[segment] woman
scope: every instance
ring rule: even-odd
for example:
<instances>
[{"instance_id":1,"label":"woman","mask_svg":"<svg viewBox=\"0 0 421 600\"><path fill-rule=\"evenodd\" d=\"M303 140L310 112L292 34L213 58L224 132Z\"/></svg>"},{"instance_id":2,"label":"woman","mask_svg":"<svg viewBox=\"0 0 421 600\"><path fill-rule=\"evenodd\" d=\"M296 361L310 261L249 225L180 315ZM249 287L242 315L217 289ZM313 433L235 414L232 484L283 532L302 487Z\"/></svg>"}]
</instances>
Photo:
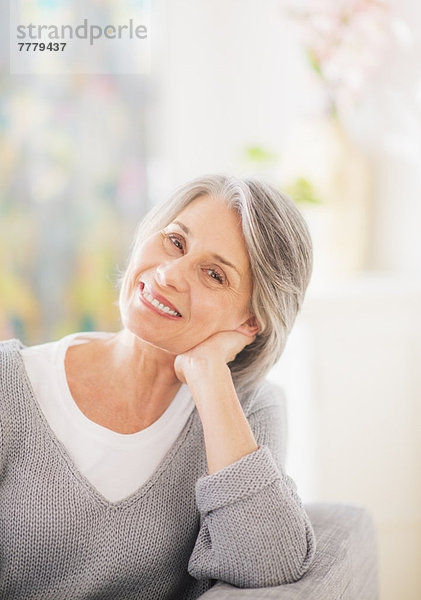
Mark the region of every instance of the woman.
<instances>
[{"instance_id":1,"label":"woman","mask_svg":"<svg viewBox=\"0 0 421 600\"><path fill-rule=\"evenodd\" d=\"M279 357L302 301L311 271L311 245L305 224L293 203L270 186L257 181L213 176L190 182L142 222L121 287L119 303L123 328L118 333L74 334L58 342L25 348L15 340L1 344L0 399L1 438L0 489L0 597L11 599L195 599L219 579L241 587L266 587L294 581L306 573L314 553L314 533L291 481L282 469L279 392L261 379Z\"/></svg>"}]
</instances>

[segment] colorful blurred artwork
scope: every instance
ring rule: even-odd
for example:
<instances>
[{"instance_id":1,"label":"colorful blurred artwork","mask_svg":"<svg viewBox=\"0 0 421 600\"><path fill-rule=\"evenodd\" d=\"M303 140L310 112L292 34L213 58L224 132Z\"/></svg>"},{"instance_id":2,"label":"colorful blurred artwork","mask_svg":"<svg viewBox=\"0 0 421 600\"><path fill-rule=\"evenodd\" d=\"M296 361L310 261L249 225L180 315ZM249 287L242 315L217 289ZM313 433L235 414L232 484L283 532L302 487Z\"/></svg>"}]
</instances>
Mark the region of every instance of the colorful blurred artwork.
<instances>
[{"instance_id":1,"label":"colorful blurred artwork","mask_svg":"<svg viewBox=\"0 0 421 600\"><path fill-rule=\"evenodd\" d=\"M3 63L0 84L0 338L19 337L26 345L51 340L70 332L81 330L116 330L119 326L117 282L125 265L136 224L148 208L146 173L147 140L145 123L150 83L148 77L116 75L73 75L59 76L11 75ZM0 25L0 34L7 24Z\"/></svg>"}]
</instances>

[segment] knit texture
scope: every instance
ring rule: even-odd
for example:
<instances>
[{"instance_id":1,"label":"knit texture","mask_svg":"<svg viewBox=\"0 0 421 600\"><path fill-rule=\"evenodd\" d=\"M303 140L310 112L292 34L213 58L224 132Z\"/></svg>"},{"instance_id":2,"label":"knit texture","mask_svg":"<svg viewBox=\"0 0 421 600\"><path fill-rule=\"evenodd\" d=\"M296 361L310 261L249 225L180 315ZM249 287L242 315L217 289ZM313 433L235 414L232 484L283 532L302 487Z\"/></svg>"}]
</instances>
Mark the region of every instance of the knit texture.
<instances>
[{"instance_id":1,"label":"knit texture","mask_svg":"<svg viewBox=\"0 0 421 600\"><path fill-rule=\"evenodd\" d=\"M242 587L265 587L298 580L308 568L314 553L314 534L291 479L284 474L281 463L282 439L280 435L282 414L278 390L266 383L240 399L259 445L258 450L212 475L206 475L205 449L201 423L196 409L177 440L149 480L131 496L115 503L107 501L76 468L65 449L52 432L33 395L19 350L21 344L16 340L0 343L0 598L11 600L170 600L195 600L218 579Z\"/></svg>"}]
</instances>

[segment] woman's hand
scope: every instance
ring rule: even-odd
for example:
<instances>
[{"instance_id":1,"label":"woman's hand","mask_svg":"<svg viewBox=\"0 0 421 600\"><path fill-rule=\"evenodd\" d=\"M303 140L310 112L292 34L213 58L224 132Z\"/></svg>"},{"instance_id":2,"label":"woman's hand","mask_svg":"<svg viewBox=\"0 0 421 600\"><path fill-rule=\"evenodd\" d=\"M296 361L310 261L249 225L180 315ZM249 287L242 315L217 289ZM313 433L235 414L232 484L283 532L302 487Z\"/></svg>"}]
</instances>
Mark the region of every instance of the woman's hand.
<instances>
[{"instance_id":1,"label":"woman's hand","mask_svg":"<svg viewBox=\"0 0 421 600\"><path fill-rule=\"evenodd\" d=\"M255 336L243 334L237 331L223 331L211 336L195 347L176 357L174 365L175 372L179 380L188 385L198 411L203 427L209 474L214 473L259 448L243 411L234 387L228 364L245 346L253 342Z\"/></svg>"},{"instance_id":2,"label":"woman's hand","mask_svg":"<svg viewBox=\"0 0 421 600\"><path fill-rule=\"evenodd\" d=\"M177 356L174 363L174 368L177 378L182 382L188 384L189 376L197 375L203 369L211 370L216 367L224 366L231 361L248 345L254 341L255 336L246 335L237 331L222 331L211 336L196 346L184 353Z\"/></svg>"}]
</instances>

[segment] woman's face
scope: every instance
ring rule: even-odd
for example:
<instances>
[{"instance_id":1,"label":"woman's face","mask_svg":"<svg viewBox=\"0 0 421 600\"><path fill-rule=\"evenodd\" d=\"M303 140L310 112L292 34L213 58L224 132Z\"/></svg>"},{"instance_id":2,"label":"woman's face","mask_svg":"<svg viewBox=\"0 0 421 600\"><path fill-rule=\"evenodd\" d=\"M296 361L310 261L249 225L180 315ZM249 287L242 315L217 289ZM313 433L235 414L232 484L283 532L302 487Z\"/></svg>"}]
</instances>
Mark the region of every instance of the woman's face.
<instances>
[{"instance_id":1,"label":"woman's face","mask_svg":"<svg viewBox=\"0 0 421 600\"><path fill-rule=\"evenodd\" d=\"M252 286L248 255L238 215L220 199L203 196L193 201L164 229L145 240L129 268L127 291L122 299L121 306L124 326L141 339L175 354L181 353L195 346L217 332L239 330L244 333L253 333L249 307Z\"/></svg>"}]
</instances>

